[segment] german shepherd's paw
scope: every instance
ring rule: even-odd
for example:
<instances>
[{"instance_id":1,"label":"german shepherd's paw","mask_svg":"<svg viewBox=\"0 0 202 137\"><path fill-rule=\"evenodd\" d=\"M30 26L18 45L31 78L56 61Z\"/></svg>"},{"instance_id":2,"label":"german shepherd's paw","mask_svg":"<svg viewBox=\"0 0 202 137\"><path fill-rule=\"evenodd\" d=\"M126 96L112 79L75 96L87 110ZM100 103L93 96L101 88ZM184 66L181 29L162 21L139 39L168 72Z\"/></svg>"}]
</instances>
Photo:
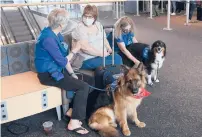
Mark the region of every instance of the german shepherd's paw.
<instances>
[{"instance_id":1,"label":"german shepherd's paw","mask_svg":"<svg viewBox=\"0 0 202 137\"><path fill-rule=\"evenodd\" d=\"M131 134L130 130L128 129L123 129L123 131L122 131L125 136L130 136Z\"/></svg>"},{"instance_id":2,"label":"german shepherd's paw","mask_svg":"<svg viewBox=\"0 0 202 137\"><path fill-rule=\"evenodd\" d=\"M147 125L143 122L140 122L136 125L140 128L143 128Z\"/></svg>"}]
</instances>

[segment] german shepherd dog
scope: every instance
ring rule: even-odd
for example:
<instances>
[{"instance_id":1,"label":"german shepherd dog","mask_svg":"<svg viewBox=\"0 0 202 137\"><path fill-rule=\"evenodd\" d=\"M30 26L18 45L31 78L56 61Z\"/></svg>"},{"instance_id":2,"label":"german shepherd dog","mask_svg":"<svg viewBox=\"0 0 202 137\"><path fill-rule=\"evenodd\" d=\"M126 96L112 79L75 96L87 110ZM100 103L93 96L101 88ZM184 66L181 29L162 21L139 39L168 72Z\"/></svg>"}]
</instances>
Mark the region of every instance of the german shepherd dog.
<instances>
[{"instance_id":1,"label":"german shepherd dog","mask_svg":"<svg viewBox=\"0 0 202 137\"><path fill-rule=\"evenodd\" d=\"M140 128L143 128L147 125L143 122L139 121L138 117L137 116L137 107L141 104L142 98L134 98L140 94L141 90L145 88L146 84L145 72L143 63L139 63L141 64L136 68L133 67L126 73L117 80L117 85L113 93L113 100L114 100L112 104L102 107L96 110L90 117L88 123L89 127L95 130L99 131L100 134L105 137L118 137L119 135L117 130L116 129L117 125L116 120L122 129L122 133L126 136L130 136L131 134L129 127L128 128L127 118L130 117L133 122Z\"/></svg>"}]
</instances>

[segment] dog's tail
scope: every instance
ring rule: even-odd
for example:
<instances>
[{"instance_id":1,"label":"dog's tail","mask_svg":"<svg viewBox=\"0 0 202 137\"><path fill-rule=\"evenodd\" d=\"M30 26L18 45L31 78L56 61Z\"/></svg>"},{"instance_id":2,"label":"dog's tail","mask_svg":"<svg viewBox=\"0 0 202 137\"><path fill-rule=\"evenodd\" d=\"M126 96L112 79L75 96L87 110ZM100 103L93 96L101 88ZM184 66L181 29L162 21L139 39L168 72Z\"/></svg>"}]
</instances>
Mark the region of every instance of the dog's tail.
<instances>
[{"instance_id":1,"label":"dog's tail","mask_svg":"<svg viewBox=\"0 0 202 137\"><path fill-rule=\"evenodd\" d=\"M99 134L104 137L119 137L119 133L116 129L116 128L110 125L106 126L100 125L102 124L95 123L91 123L89 126L93 129L99 131Z\"/></svg>"},{"instance_id":2,"label":"dog's tail","mask_svg":"<svg viewBox=\"0 0 202 137\"><path fill-rule=\"evenodd\" d=\"M117 129L112 126L107 126L109 127L103 127L99 132L102 136L107 137L119 137L119 134L117 130L115 130Z\"/></svg>"}]
</instances>

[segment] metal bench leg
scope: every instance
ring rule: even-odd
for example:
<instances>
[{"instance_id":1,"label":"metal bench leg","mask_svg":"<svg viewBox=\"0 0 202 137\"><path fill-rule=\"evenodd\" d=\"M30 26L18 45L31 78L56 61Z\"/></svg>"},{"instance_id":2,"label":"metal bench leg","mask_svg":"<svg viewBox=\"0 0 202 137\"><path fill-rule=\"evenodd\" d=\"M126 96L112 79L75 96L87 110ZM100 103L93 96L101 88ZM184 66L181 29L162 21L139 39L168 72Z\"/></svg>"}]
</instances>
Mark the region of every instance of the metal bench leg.
<instances>
[{"instance_id":1,"label":"metal bench leg","mask_svg":"<svg viewBox=\"0 0 202 137\"><path fill-rule=\"evenodd\" d=\"M59 122L61 119L61 106L57 106L56 109L57 114Z\"/></svg>"},{"instance_id":2,"label":"metal bench leg","mask_svg":"<svg viewBox=\"0 0 202 137\"><path fill-rule=\"evenodd\" d=\"M67 112L69 108L69 103L72 101L66 97L66 91L64 90L62 90L62 105L63 111L63 115L66 115L66 111Z\"/></svg>"}]
</instances>

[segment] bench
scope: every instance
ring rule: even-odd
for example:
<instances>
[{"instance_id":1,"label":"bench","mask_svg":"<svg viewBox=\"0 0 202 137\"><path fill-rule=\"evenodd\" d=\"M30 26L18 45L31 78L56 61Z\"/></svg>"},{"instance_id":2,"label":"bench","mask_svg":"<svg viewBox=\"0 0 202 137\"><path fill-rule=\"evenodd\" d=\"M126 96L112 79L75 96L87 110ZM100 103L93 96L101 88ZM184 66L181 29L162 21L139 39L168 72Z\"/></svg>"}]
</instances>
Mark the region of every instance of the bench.
<instances>
[{"instance_id":1,"label":"bench","mask_svg":"<svg viewBox=\"0 0 202 137\"><path fill-rule=\"evenodd\" d=\"M33 46L35 45L35 41L28 41L30 42L25 42L9 45L1 46L1 83L2 88L1 93L2 94L1 99L1 124L5 123L26 117L39 113L46 111L50 109L56 108L57 115L59 120L61 120L61 108L62 102L61 93L61 89L54 87L47 86L41 85L34 70L33 65Z\"/></svg>"}]
</instances>

